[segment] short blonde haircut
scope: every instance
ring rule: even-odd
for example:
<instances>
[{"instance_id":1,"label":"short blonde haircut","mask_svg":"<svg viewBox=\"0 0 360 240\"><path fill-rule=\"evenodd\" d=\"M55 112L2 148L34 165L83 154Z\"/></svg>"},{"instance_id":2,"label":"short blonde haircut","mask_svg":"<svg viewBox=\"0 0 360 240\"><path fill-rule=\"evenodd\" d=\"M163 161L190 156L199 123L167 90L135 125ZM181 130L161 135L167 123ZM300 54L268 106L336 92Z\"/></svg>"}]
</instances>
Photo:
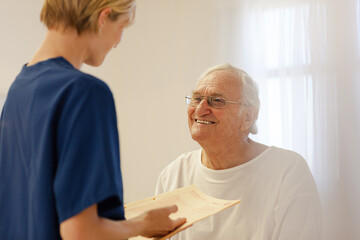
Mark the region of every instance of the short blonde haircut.
<instances>
[{"instance_id":1,"label":"short blonde haircut","mask_svg":"<svg viewBox=\"0 0 360 240\"><path fill-rule=\"evenodd\" d=\"M227 63L212 67L208 69L198 78L198 82L199 82L206 77L212 73L216 71L225 71L231 73L235 75L238 81L240 81L242 86L239 90L241 94L243 104L250 106L255 107L256 111L256 119L259 111L260 106L259 93L259 89L256 83L246 72ZM249 132L255 135L258 131L256 123L256 120L253 124L250 128Z\"/></svg>"},{"instance_id":2,"label":"short blonde haircut","mask_svg":"<svg viewBox=\"0 0 360 240\"><path fill-rule=\"evenodd\" d=\"M41 21L46 25L48 29L55 29L64 28L62 29L72 28L76 29L79 35L85 31L98 32L98 19L101 11L109 6L112 10L108 18L114 21L122 14L130 13L131 15L129 23L130 25L134 20L135 10L136 4L135 0L45 0L43 6L40 17Z\"/></svg>"}]
</instances>

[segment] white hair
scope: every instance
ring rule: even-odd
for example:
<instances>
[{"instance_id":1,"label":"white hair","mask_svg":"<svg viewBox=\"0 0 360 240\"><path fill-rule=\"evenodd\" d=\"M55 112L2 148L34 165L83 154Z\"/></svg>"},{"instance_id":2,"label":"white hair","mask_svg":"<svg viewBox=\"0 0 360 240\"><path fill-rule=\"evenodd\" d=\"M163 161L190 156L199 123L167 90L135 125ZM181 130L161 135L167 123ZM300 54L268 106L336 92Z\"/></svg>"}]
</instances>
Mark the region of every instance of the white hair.
<instances>
[{"instance_id":1,"label":"white hair","mask_svg":"<svg viewBox=\"0 0 360 240\"><path fill-rule=\"evenodd\" d=\"M229 72L233 74L239 78L237 78L241 83L241 89L239 89L241 92L242 99L241 99L244 104L250 106L255 107L256 111L256 118L249 130L250 133L255 134L258 132L256 122L260 106L259 93L258 85L256 83L246 72L227 63L212 67L208 69L198 78L198 83L207 76L212 73L216 71L224 71Z\"/></svg>"}]
</instances>

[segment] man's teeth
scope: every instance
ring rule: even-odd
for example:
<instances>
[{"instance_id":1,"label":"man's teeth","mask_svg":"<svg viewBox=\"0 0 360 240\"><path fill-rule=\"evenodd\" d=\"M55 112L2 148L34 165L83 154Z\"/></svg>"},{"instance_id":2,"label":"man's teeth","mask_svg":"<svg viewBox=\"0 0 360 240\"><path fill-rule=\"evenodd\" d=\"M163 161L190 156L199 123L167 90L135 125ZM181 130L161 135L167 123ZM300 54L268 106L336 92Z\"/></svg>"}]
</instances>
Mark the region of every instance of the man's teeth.
<instances>
[{"instance_id":1,"label":"man's teeth","mask_svg":"<svg viewBox=\"0 0 360 240\"><path fill-rule=\"evenodd\" d=\"M198 120L197 118L196 122L199 123L204 124L208 124L209 125L214 123L214 122L202 120Z\"/></svg>"}]
</instances>

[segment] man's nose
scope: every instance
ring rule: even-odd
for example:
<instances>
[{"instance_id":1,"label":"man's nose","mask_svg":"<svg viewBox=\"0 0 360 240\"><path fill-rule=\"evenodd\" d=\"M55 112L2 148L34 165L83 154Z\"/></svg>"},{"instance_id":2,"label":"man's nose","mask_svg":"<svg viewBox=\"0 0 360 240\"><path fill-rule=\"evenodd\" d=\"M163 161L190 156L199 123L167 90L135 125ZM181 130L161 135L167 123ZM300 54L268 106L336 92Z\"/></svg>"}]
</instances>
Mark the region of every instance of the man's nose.
<instances>
[{"instance_id":1,"label":"man's nose","mask_svg":"<svg viewBox=\"0 0 360 240\"><path fill-rule=\"evenodd\" d=\"M195 112L198 113L196 114L201 116L202 115L209 114L211 111L208 101L208 99L207 98L203 98L196 108Z\"/></svg>"}]
</instances>

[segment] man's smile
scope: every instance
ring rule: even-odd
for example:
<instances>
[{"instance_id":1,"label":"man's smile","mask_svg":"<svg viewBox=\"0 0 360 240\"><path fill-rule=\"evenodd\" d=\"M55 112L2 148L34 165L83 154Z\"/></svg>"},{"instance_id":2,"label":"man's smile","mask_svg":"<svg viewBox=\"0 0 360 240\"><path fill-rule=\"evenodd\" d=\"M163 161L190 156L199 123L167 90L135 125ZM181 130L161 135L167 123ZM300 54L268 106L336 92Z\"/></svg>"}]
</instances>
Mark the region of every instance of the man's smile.
<instances>
[{"instance_id":1,"label":"man's smile","mask_svg":"<svg viewBox=\"0 0 360 240\"><path fill-rule=\"evenodd\" d=\"M202 124L211 125L211 124L215 124L215 122L203 120L195 119L195 122Z\"/></svg>"}]
</instances>

